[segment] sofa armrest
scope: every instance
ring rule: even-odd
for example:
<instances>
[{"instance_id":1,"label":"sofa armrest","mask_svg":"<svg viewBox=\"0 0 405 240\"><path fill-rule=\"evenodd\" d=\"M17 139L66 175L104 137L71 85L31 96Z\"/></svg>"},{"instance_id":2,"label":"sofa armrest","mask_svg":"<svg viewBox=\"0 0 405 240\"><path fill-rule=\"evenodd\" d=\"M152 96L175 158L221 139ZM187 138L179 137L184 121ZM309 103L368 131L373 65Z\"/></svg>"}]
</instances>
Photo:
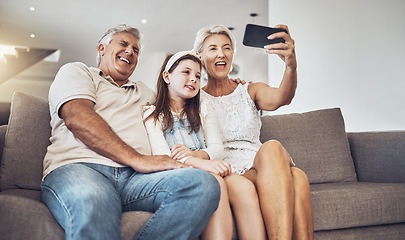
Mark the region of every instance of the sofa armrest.
<instances>
[{"instance_id":1,"label":"sofa armrest","mask_svg":"<svg viewBox=\"0 0 405 240\"><path fill-rule=\"evenodd\" d=\"M397 183L405 183L405 131L387 131L385 132L370 132L348 133L348 137L352 156L359 181L362 182L374 182Z\"/></svg>"},{"instance_id":2,"label":"sofa armrest","mask_svg":"<svg viewBox=\"0 0 405 240\"><path fill-rule=\"evenodd\" d=\"M7 130L7 126L9 125L0 125L0 166L1 164L2 156L5 140L5 135Z\"/></svg>"}]
</instances>

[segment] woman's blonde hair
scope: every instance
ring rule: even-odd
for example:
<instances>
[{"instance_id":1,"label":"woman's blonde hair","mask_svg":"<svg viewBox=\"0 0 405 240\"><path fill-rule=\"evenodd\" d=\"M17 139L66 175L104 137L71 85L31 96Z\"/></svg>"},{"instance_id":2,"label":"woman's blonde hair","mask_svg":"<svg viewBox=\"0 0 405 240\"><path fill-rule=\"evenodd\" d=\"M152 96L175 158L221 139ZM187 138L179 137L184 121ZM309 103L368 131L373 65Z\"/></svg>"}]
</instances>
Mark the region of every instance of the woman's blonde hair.
<instances>
[{"instance_id":1,"label":"woman's blonde hair","mask_svg":"<svg viewBox=\"0 0 405 240\"><path fill-rule=\"evenodd\" d=\"M194 49L197 53L201 53L202 51L203 43L207 37L208 37L214 34L221 34L226 36L230 39L231 43L231 46L235 54L236 50L236 44L235 39L233 35L229 29L221 25L213 25L215 26L205 27L207 28L202 28L197 32L196 37L194 43Z\"/></svg>"}]
</instances>

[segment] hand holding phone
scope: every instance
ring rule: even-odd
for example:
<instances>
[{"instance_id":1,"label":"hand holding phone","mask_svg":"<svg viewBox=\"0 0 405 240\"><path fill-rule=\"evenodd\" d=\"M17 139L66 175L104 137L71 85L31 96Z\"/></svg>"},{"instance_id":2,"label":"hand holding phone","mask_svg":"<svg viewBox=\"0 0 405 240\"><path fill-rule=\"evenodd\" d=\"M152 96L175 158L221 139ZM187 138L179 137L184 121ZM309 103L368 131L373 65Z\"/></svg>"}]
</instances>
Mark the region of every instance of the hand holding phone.
<instances>
[{"instance_id":1,"label":"hand holding phone","mask_svg":"<svg viewBox=\"0 0 405 240\"><path fill-rule=\"evenodd\" d=\"M277 38L271 40L267 37L274 33L280 32L284 32L288 33L285 29L275 28L264 26L257 25L253 24L247 24L246 27L244 36L243 40L243 44L246 46L261 48L265 48L263 47L270 44L281 43L285 43L285 40L282 38Z\"/></svg>"}]
</instances>

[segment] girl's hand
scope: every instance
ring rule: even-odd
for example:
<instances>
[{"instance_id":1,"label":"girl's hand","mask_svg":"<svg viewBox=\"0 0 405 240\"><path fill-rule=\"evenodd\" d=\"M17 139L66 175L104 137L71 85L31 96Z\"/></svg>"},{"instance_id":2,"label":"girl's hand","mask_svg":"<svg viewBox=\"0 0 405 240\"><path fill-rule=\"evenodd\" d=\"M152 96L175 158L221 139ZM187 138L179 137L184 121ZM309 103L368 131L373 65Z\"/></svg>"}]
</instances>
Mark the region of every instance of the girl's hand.
<instances>
[{"instance_id":1,"label":"girl's hand","mask_svg":"<svg viewBox=\"0 0 405 240\"><path fill-rule=\"evenodd\" d=\"M216 174L222 177L228 176L231 175L232 171L231 166L228 162L221 160L203 160L205 161L200 161L198 168L205 170L214 174Z\"/></svg>"},{"instance_id":2,"label":"girl's hand","mask_svg":"<svg viewBox=\"0 0 405 240\"><path fill-rule=\"evenodd\" d=\"M285 43L280 43L272 44L265 46L266 52L266 53L271 54L275 54L279 56L285 63L288 68L296 69L297 65L296 57L295 52L295 41L291 38L289 30L287 26L285 25L278 25L274 28L279 28L287 30L288 33L282 32L275 33L269 36L269 39L282 38L285 40Z\"/></svg>"},{"instance_id":3,"label":"girl's hand","mask_svg":"<svg viewBox=\"0 0 405 240\"><path fill-rule=\"evenodd\" d=\"M175 160L179 160L185 157L189 156L193 156L193 151L188 148L188 147L183 144L175 144L172 149L171 152L171 157Z\"/></svg>"}]
</instances>

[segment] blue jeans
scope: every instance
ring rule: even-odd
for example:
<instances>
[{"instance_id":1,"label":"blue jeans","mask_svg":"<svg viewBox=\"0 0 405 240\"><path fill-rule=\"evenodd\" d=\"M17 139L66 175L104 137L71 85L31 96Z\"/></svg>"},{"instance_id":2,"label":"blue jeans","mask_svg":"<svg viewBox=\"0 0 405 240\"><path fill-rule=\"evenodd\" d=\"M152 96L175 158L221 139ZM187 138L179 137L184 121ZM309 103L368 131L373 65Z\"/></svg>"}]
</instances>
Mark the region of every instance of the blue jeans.
<instances>
[{"instance_id":1,"label":"blue jeans","mask_svg":"<svg viewBox=\"0 0 405 240\"><path fill-rule=\"evenodd\" d=\"M121 239L120 221L122 212L139 210L153 212L154 214L137 234L135 239L195 239L201 234L212 214L217 208L220 196L219 184L211 174L202 170L186 168L147 174L136 172L131 167L117 168L97 164L79 163L65 165L51 172L45 179L41 187L41 201L46 204L55 218L65 231L66 239L90 239L105 240Z\"/></svg>"}]
</instances>

